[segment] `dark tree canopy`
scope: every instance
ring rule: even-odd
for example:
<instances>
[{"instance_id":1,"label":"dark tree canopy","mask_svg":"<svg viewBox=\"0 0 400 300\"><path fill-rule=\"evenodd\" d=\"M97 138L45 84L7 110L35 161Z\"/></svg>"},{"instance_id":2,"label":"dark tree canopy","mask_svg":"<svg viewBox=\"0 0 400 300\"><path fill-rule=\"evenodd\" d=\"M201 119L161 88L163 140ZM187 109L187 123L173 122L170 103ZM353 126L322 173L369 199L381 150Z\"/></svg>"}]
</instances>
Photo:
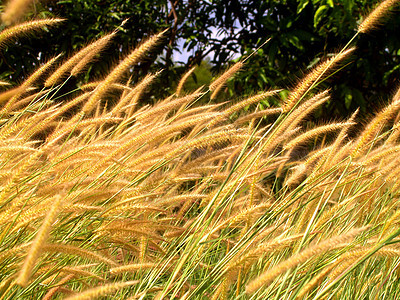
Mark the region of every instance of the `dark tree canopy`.
<instances>
[{"instance_id":1,"label":"dark tree canopy","mask_svg":"<svg viewBox=\"0 0 400 300\"><path fill-rule=\"evenodd\" d=\"M245 69L229 85L230 90L245 94L272 87L287 87L293 85L299 77L321 59L325 58L345 45L356 32L358 22L378 2L374 0L286 0L282 1L264 0L219 0L209 1L187 0L152 1L106 0L72 0L54 1L39 3L28 18L35 16L56 16L69 20L57 28L53 28L36 39L30 38L19 40L16 45L9 45L2 49L2 58L0 64L0 73L3 78L19 81L39 64L57 53L64 52L67 56L91 41L118 28L119 32L112 44L102 55L101 59L77 81L83 81L90 76L100 77L108 67L136 46L141 40L166 28L170 28L167 38L152 57L132 70L133 80L149 71L168 69L160 79L163 89L159 93L171 93L168 89L186 69L201 62L208 54L215 73L225 69L234 52L247 56L267 39L272 39L250 58ZM359 107L364 111L369 111L387 99L396 86L400 73L400 40L397 33L400 27L400 19L389 16L387 22L368 35L360 35L354 42L358 49L347 66L328 80L333 89L333 99L326 108L325 113L338 116L347 114ZM174 52L178 51L178 42L184 40L185 51L194 51L184 64L175 64L172 59ZM221 38L214 38L215 30L222 34ZM162 54L160 58L156 60L157 54Z\"/></svg>"}]
</instances>

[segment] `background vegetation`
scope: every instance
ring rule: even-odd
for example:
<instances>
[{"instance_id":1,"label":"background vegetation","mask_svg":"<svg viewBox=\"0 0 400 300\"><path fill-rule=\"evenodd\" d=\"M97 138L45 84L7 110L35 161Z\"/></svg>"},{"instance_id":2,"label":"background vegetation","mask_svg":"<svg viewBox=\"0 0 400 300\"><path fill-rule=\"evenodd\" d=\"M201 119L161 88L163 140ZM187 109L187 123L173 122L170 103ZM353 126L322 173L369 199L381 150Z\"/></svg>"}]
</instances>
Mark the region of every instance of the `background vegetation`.
<instances>
[{"instance_id":1,"label":"background vegetation","mask_svg":"<svg viewBox=\"0 0 400 300\"><path fill-rule=\"evenodd\" d=\"M243 69L229 86L229 95L237 94L248 95L257 90L280 87L289 89L307 70L345 45L354 34L361 18L367 14L377 1L371 0L288 0L282 1L264 0L244 1L234 0L196 1L192 0L158 1L82 1L53 1L37 2L30 16L46 17L54 16L67 19L66 27L48 32L42 39L25 39L3 50L0 68L1 77L17 80L31 72L40 62L44 62L54 53L70 53L91 41L117 28L121 30L111 46L103 55L102 60L77 79L85 82L90 77L101 77L112 64L138 44L141 40L166 28L171 28L159 51L135 68L134 79L140 78L149 71L166 70L159 79L164 88L152 96L157 98L173 92L169 89L189 67L199 64L209 54L215 76L226 68L233 53L247 56L268 38L272 39L249 60L251 67ZM385 29L372 33L367 37L360 35L355 42L359 53L346 68L326 84L332 89L332 99L318 112L325 119L333 115L339 117L347 115L359 107L363 115L381 107L396 85L400 72L400 42L398 38L399 18L388 18ZM192 53L181 67L171 60L178 50L178 42L184 42L183 49ZM161 52L164 58L155 62L156 54ZM214 38L215 30L223 36ZM123 27L119 25L128 18Z\"/></svg>"}]
</instances>

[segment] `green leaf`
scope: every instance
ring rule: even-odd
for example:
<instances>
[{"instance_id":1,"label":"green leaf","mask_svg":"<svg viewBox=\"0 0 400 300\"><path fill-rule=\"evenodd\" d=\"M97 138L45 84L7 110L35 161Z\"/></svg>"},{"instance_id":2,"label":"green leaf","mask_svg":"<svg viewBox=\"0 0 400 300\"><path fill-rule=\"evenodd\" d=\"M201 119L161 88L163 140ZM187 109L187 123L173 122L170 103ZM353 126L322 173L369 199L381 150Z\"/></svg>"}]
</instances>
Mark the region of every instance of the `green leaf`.
<instances>
[{"instance_id":1,"label":"green leaf","mask_svg":"<svg viewBox=\"0 0 400 300\"><path fill-rule=\"evenodd\" d=\"M302 10L308 5L309 1L310 0L301 0L299 4L298 5L297 10L297 14L301 13Z\"/></svg>"},{"instance_id":2,"label":"green leaf","mask_svg":"<svg viewBox=\"0 0 400 300\"><path fill-rule=\"evenodd\" d=\"M268 83L268 81L266 75L263 73L261 73L259 74L261 78L264 83Z\"/></svg>"},{"instance_id":3,"label":"green leaf","mask_svg":"<svg viewBox=\"0 0 400 300\"><path fill-rule=\"evenodd\" d=\"M329 7L334 8L334 4L333 0L327 0L327 5L328 3Z\"/></svg>"},{"instance_id":4,"label":"green leaf","mask_svg":"<svg viewBox=\"0 0 400 300\"><path fill-rule=\"evenodd\" d=\"M299 40L304 41L312 41L314 37L314 35L310 32L304 30L298 29L296 29L292 31L292 34L296 35L299 39Z\"/></svg>"},{"instance_id":5,"label":"green leaf","mask_svg":"<svg viewBox=\"0 0 400 300\"><path fill-rule=\"evenodd\" d=\"M303 46L300 41L298 37L294 35L290 34L287 34L287 38L290 44L291 44L295 47L299 49L303 50Z\"/></svg>"},{"instance_id":6,"label":"green leaf","mask_svg":"<svg viewBox=\"0 0 400 300\"><path fill-rule=\"evenodd\" d=\"M282 100L286 100L290 92L289 90L283 90L279 92L279 94Z\"/></svg>"},{"instance_id":7,"label":"green leaf","mask_svg":"<svg viewBox=\"0 0 400 300\"><path fill-rule=\"evenodd\" d=\"M323 5L319 7L315 13L314 18L314 27L316 28L323 17L324 17L325 13L329 8L329 6L327 5Z\"/></svg>"},{"instance_id":8,"label":"green leaf","mask_svg":"<svg viewBox=\"0 0 400 300\"><path fill-rule=\"evenodd\" d=\"M268 58L270 65L274 65L275 61L275 57L278 52L278 43L275 41L273 41L270 46L268 53Z\"/></svg>"},{"instance_id":9,"label":"green leaf","mask_svg":"<svg viewBox=\"0 0 400 300\"><path fill-rule=\"evenodd\" d=\"M117 19L117 20L121 20L121 17L116 13L110 13L110 17L111 16Z\"/></svg>"},{"instance_id":10,"label":"green leaf","mask_svg":"<svg viewBox=\"0 0 400 300\"><path fill-rule=\"evenodd\" d=\"M397 65L389 71L385 73L383 77L383 81L385 85L388 83L389 78L392 74L400 69L400 65Z\"/></svg>"},{"instance_id":11,"label":"green leaf","mask_svg":"<svg viewBox=\"0 0 400 300\"><path fill-rule=\"evenodd\" d=\"M261 110L271 107L270 102L269 104L268 100L262 100L260 103L260 108Z\"/></svg>"},{"instance_id":12,"label":"green leaf","mask_svg":"<svg viewBox=\"0 0 400 300\"><path fill-rule=\"evenodd\" d=\"M349 109L350 108L353 97L351 93L346 93L345 98L345 106L348 111Z\"/></svg>"},{"instance_id":13,"label":"green leaf","mask_svg":"<svg viewBox=\"0 0 400 300\"><path fill-rule=\"evenodd\" d=\"M365 99L363 95L360 90L356 89L352 89L352 95L354 100L357 105L358 106L360 107L362 112L365 112L366 110L366 104L367 104Z\"/></svg>"},{"instance_id":14,"label":"green leaf","mask_svg":"<svg viewBox=\"0 0 400 300\"><path fill-rule=\"evenodd\" d=\"M320 58L316 57L307 65L307 69L311 69L312 68L316 65L317 65L317 64L320 60Z\"/></svg>"}]
</instances>

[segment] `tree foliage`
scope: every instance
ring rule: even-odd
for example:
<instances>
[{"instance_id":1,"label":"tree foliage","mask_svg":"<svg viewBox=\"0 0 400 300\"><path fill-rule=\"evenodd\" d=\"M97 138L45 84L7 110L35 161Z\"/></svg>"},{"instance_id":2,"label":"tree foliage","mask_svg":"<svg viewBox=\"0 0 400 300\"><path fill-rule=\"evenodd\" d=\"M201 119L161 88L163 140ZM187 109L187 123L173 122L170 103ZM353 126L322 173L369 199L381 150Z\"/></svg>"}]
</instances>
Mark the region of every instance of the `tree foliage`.
<instances>
[{"instance_id":1,"label":"tree foliage","mask_svg":"<svg viewBox=\"0 0 400 300\"><path fill-rule=\"evenodd\" d=\"M36 5L33 15L54 16L69 19L59 30L45 33L46 39L30 39L2 49L2 59L0 65L1 77L18 81L36 66L56 53L63 52L68 56L70 49L75 50L82 48L86 43L116 29L120 31L113 45L102 56L101 63L88 70L86 75L77 80L83 81L90 76L101 77L108 68L143 39L166 28L170 28L168 37L148 61L132 71L133 81L152 70L167 69L160 78L163 87L171 86L185 70L210 56L214 74L223 71L234 53L247 56L270 37L269 42L258 50L248 61L248 67L228 86L230 92L251 93L257 90L273 87L291 87L302 75L301 71L310 68L320 60L327 57L343 46L355 33L359 19L375 6L377 0L345 0L341 1L325 0L216 0L212 1L178 0L135 1L121 0L108 1L104 0L55 0ZM385 25L384 30L376 30L371 37L358 36L357 45L358 49L351 64L333 76L330 83L333 87L333 99L325 108L325 113L342 115L360 106L363 112L381 103L394 90L399 73L400 41L397 36L400 20L392 17ZM181 65L172 60L182 41L184 50L192 54ZM157 55L162 53L161 57L155 62ZM170 92L165 88L160 94Z\"/></svg>"}]
</instances>

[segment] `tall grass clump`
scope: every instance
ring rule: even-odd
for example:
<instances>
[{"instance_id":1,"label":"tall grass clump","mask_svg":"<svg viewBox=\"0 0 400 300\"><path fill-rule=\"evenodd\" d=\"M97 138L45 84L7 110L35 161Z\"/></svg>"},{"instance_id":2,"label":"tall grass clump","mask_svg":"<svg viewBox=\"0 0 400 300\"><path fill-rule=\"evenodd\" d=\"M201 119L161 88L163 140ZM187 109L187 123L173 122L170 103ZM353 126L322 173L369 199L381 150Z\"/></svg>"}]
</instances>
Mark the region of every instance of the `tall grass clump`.
<instances>
[{"instance_id":1,"label":"tall grass clump","mask_svg":"<svg viewBox=\"0 0 400 300\"><path fill-rule=\"evenodd\" d=\"M139 82L128 81L125 74L163 41L165 31L146 40L117 64L100 80L94 80L71 92L60 93L70 79L86 67L118 32L112 32L68 58L54 57L21 83L1 92L0 159L0 299L92 299L103 297L114 299L391 299L399 299L400 209L399 129L400 91L395 89L388 105L380 110L361 131L355 132L356 116L310 127L307 118L329 99L329 90L320 90L319 83L358 53L351 42L331 58L320 63L295 86L280 107L261 109L257 103L274 98L278 101L279 90L267 90L222 104L215 104L226 81L242 68L251 68L251 62L239 61L206 87L187 93L183 87L192 70L183 76L176 92L152 105L143 103L142 98L157 82L157 74L149 74ZM7 27L0 35L1 45L41 26L53 25L60 20L39 20ZM361 24L356 34L367 34L397 1L384 1Z\"/></svg>"}]
</instances>

